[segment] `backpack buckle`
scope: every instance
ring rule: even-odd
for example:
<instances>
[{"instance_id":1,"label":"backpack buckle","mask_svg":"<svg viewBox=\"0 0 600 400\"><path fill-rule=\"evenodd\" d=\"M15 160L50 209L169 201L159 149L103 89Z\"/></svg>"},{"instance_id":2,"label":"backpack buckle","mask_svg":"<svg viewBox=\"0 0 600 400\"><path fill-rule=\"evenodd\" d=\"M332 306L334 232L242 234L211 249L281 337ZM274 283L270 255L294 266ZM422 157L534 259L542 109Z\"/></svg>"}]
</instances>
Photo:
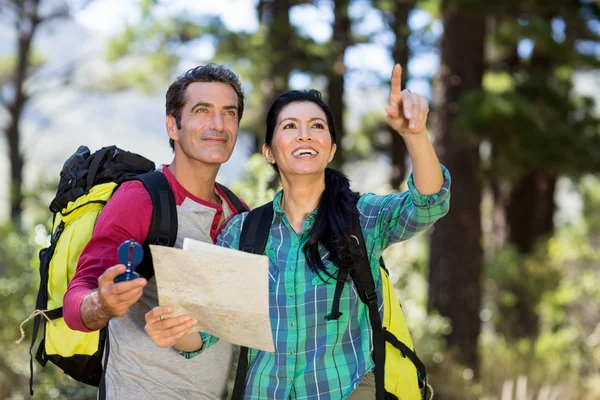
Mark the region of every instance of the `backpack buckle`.
<instances>
[{"instance_id":1,"label":"backpack buckle","mask_svg":"<svg viewBox=\"0 0 600 400\"><path fill-rule=\"evenodd\" d=\"M375 290L370 290L372 291L367 291L365 294L366 299L368 303L376 302L377 298L377 294Z\"/></svg>"},{"instance_id":2,"label":"backpack buckle","mask_svg":"<svg viewBox=\"0 0 600 400\"><path fill-rule=\"evenodd\" d=\"M337 320L344 314L338 310L337 313L332 313L328 314L325 318L327 321L336 320Z\"/></svg>"},{"instance_id":3,"label":"backpack buckle","mask_svg":"<svg viewBox=\"0 0 600 400\"><path fill-rule=\"evenodd\" d=\"M349 250L351 258L355 260L362 258L364 255L361 248L360 247L360 242L358 238L354 235L350 235L350 238L354 239L356 242L356 246L349 246Z\"/></svg>"}]
</instances>

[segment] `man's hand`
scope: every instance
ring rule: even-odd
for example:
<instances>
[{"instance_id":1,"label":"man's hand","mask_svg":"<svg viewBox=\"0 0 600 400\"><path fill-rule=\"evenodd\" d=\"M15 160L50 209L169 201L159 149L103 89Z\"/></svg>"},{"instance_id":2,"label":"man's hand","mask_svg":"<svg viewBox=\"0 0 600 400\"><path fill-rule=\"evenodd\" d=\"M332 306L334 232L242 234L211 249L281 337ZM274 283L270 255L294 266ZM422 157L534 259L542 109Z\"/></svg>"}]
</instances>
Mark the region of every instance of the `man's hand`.
<instances>
[{"instance_id":1,"label":"man's hand","mask_svg":"<svg viewBox=\"0 0 600 400\"><path fill-rule=\"evenodd\" d=\"M197 322L192 317L185 315L168 318L163 318L163 316L172 313L173 309L169 307L156 307L145 314L146 325L144 329L155 343L162 348L170 347L175 345L178 349L186 351L195 351L200 349L203 344L200 334L196 332L188 337L185 337Z\"/></svg>"},{"instance_id":2,"label":"man's hand","mask_svg":"<svg viewBox=\"0 0 600 400\"><path fill-rule=\"evenodd\" d=\"M391 127L403 136L426 133L426 123L429 110L428 101L419 95L411 92L407 89L402 90L401 83L402 68L400 64L396 64L392 72L389 100L389 104L386 108L386 121Z\"/></svg>"},{"instance_id":3,"label":"man's hand","mask_svg":"<svg viewBox=\"0 0 600 400\"><path fill-rule=\"evenodd\" d=\"M122 263L107 269L98 279L98 289L86 296L82 302L80 312L82 322L89 330L97 330L103 327L107 323L110 318L119 318L125 315L130 306L139 300L147 283L146 279L139 278L129 281L114 283L115 278L126 271L126 267Z\"/></svg>"},{"instance_id":4,"label":"man's hand","mask_svg":"<svg viewBox=\"0 0 600 400\"><path fill-rule=\"evenodd\" d=\"M139 278L129 281L114 283L115 278L126 271L126 265L119 264L107 269L98 279L98 285L99 298L103 311L111 318L118 318L123 317L131 305L137 302L142 295L143 289L147 283L146 279Z\"/></svg>"}]
</instances>

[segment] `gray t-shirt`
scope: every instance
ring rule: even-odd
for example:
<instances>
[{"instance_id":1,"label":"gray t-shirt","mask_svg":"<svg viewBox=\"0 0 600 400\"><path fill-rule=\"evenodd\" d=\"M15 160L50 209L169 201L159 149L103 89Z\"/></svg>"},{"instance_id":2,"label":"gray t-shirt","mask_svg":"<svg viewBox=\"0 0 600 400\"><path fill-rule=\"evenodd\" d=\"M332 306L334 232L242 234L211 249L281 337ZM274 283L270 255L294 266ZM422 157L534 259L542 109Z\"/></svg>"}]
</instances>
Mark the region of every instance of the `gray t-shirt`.
<instances>
[{"instance_id":1,"label":"gray t-shirt","mask_svg":"<svg viewBox=\"0 0 600 400\"><path fill-rule=\"evenodd\" d=\"M155 278L151 278L144 290L141 299L129 309L123 318L109 320L109 331L110 349L105 379L107 399L224 399L227 394L227 381L232 367L232 345L222 341L193 359L184 359L175 348L159 348L144 330L146 313L158 304ZM211 236L215 235L215 226L222 215L215 206L196 199L175 183L172 176L166 172L177 199L178 233L175 247L181 248L183 237L214 243ZM222 195L218 193L223 201L222 213L225 219L232 215L232 210Z\"/></svg>"}]
</instances>

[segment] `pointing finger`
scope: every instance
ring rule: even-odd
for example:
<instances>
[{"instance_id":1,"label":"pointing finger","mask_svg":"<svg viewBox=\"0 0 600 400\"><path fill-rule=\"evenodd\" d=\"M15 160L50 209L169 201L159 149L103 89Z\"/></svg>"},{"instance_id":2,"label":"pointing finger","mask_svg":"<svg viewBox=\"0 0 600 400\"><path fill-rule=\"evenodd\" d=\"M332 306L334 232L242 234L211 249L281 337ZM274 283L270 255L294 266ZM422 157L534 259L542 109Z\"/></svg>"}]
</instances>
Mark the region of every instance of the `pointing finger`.
<instances>
[{"instance_id":1,"label":"pointing finger","mask_svg":"<svg viewBox=\"0 0 600 400\"><path fill-rule=\"evenodd\" d=\"M398 64L396 64L393 69L391 79L389 100L389 104L393 106L397 106L401 103L403 98L401 91L402 91L401 84L402 67Z\"/></svg>"}]
</instances>

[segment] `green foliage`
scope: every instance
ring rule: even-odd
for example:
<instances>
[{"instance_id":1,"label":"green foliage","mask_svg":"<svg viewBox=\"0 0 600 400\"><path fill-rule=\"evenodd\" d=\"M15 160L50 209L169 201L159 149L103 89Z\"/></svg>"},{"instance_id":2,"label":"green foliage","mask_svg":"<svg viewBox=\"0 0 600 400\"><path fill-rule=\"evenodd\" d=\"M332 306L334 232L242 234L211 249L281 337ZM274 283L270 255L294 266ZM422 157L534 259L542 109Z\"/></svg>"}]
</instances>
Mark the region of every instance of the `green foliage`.
<instances>
[{"instance_id":1,"label":"green foliage","mask_svg":"<svg viewBox=\"0 0 600 400\"><path fill-rule=\"evenodd\" d=\"M0 360L0 398L15 399L27 397L29 393L29 347L33 323L31 320L23 326L27 335L21 344L15 346L15 341L20 338L19 327L35 308L35 302L39 281L37 252L48 243L48 232L43 225L38 225L32 231L21 234L15 232L8 226L0 226L0 318L3 322L0 326L0 352L2 356ZM95 398L95 391L73 381L50 363L43 369L34 360L34 382L35 398L57 398L86 399ZM37 351L37 344L33 351Z\"/></svg>"},{"instance_id":2,"label":"green foliage","mask_svg":"<svg viewBox=\"0 0 600 400\"><path fill-rule=\"evenodd\" d=\"M244 171L240 180L232 185L231 189L243 199L247 203L250 208L254 208L272 200L275 194L275 190L271 186L276 174L272 167L264 158L263 154L253 154L244 167Z\"/></svg>"},{"instance_id":3,"label":"green foliage","mask_svg":"<svg viewBox=\"0 0 600 400\"><path fill-rule=\"evenodd\" d=\"M584 206L583 215L586 222L587 230L590 235L600 235L600 179L596 176L586 176L581 181L581 190L584 202Z\"/></svg>"},{"instance_id":4,"label":"green foliage","mask_svg":"<svg viewBox=\"0 0 600 400\"><path fill-rule=\"evenodd\" d=\"M496 155L493 174L513 180L533 169L545 169L556 173L577 176L590 172L600 171L600 160L595 151L600 145L600 122L594 110L594 102L588 98L570 96L570 90L557 85L550 85L544 76L533 73L516 79L514 90L500 91L472 92L462 98L461 107L464 111L458 118L464 140L476 141L487 140L492 141Z\"/></svg>"},{"instance_id":5,"label":"green foliage","mask_svg":"<svg viewBox=\"0 0 600 400\"><path fill-rule=\"evenodd\" d=\"M505 248L494 254L487 267L487 310L493 317L486 323L481 342L482 368L482 385L488 395L500 393L505 380L515 380L520 376L527 379L529 390L535 393L543 389L563 389L564 398L595 398L600 394L600 353L597 346L600 342L599 319L600 290L597 284L597 274L600 269L600 252L597 245L599 239L597 234L590 234L587 224L562 228L546 243L541 244L533 254L526 256L520 255L511 248ZM510 325L524 321L510 320L520 311L511 307L510 301L515 296L508 290L515 287L528 290L524 296L535 310L540 322L540 331L534 339L507 340L501 333ZM596 208L594 215L590 211L588 222L597 219L600 214ZM588 183L588 189L600 187Z\"/></svg>"}]
</instances>

